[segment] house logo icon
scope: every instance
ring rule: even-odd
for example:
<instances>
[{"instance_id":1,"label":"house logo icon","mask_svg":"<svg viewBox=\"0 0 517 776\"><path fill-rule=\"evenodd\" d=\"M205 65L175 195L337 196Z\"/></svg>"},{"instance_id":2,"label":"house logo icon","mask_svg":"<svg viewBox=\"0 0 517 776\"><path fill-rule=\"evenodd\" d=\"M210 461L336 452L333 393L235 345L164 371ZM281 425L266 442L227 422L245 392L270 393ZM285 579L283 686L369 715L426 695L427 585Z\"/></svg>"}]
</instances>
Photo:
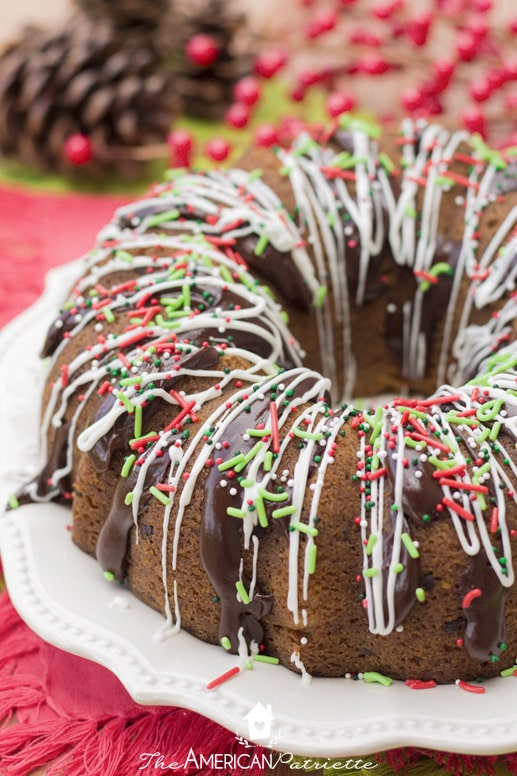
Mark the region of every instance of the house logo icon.
<instances>
[{"instance_id":1,"label":"house logo icon","mask_svg":"<svg viewBox=\"0 0 517 776\"><path fill-rule=\"evenodd\" d=\"M271 710L271 704L265 706L259 702L245 715L244 719L247 720L249 728L249 738L253 740L269 739L271 732L271 728L274 717Z\"/></svg>"}]
</instances>

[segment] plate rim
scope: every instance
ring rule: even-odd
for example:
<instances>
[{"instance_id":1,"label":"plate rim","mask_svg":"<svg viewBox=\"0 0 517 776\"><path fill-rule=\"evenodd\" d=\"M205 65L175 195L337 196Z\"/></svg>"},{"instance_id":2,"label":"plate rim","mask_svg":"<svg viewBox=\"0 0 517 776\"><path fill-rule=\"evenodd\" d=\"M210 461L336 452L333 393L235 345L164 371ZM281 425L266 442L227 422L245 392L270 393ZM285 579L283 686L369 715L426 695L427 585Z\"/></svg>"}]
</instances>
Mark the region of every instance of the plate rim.
<instances>
[{"instance_id":1,"label":"plate rim","mask_svg":"<svg viewBox=\"0 0 517 776\"><path fill-rule=\"evenodd\" d=\"M251 741L244 715L253 705L245 690L251 682L239 677L210 692L206 691L206 676L196 678L180 676L168 680L173 692L164 700L159 694L162 678L136 646L132 650L122 636L91 623L90 632L76 612L68 612L44 589L36 555L33 551L34 534L30 524L41 504L0 513L0 545L7 585L13 604L24 621L42 638L55 646L99 663L114 673L135 701L143 705L179 705L202 714ZM428 692L429 711L423 713L427 701L417 700L423 693L414 693L399 682L388 688L338 679L313 679L313 687L322 682L342 684L346 702L346 687L352 701L362 695L370 699L375 709L367 724L354 722L351 710L336 720L332 726L314 719L310 724L296 716L282 715L278 718L278 740L274 741L275 750L313 757L353 757L405 746L415 746L466 754L493 755L517 750L517 715L500 714L487 720L482 711L494 704L489 700L492 690L508 686L502 679L489 680L486 685L491 692L475 697L480 720L469 719L468 715L437 719L434 712L453 692L460 692L452 685L440 686ZM7 366L16 355L14 341L18 338L29 338L33 351L27 364L37 371L36 336L30 337L33 328L40 336L43 329L42 318L50 322L59 304L66 281L73 277L76 262L54 269L48 274L43 295L30 307L6 325L0 333L0 368ZM284 667L261 665L254 669L262 679L278 685L277 676L288 676L289 691L294 694L294 705L301 698L306 701L311 688L302 686L300 678ZM185 634L212 654L209 660L217 666L235 664L235 660L218 648ZM140 679L135 679L136 671L121 670L121 650L139 669ZM385 703L389 693L405 694L405 704ZM114 646L108 660L101 658L107 640ZM5 401L0 407L0 427L6 419ZM5 501L5 484L2 480L0 487L2 511ZM464 692L463 706L471 708L472 698ZM123 593L148 610L129 590ZM65 510L69 517L71 512L52 503L44 508ZM37 607L48 613L47 619L38 616ZM256 743L267 745L272 742L255 739ZM70 547L82 554L69 540ZM87 634L86 644L80 639ZM28 388L28 400L33 395Z\"/></svg>"}]
</instances>

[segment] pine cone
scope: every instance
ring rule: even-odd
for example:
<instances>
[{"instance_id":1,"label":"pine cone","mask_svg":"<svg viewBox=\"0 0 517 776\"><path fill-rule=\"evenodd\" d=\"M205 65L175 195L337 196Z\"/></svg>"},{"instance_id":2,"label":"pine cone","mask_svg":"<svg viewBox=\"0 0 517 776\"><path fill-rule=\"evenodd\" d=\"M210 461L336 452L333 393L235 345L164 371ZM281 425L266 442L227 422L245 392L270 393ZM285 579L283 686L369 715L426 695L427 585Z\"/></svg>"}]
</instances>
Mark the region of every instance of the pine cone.
<instances>
[{"instance_id":1,"label":"pine cone","mask_svg":"<svg viewBox=\"0 0 517 776\"><path fill-rule=\"evenodd\" d=\"M74 0L85 14L97 18L107 18L115 25L121 27L140 25L155 27L159 25L162 19L170 9L170 0Z\"/></svg>"},{"instance_id":2,"label":"pine cone","mask_svg":"<svg viewBox=\"0 0 517 776\"><path fill-rule=\"evenodd\" d=\"M219 55L214 64L208 67L203 67L192 62L184 54L178 66L178 90L181 96L183 111L189 115L204 119L220 120L233 100L233 87L238 80L251 72L253 56L250 44L249 35L246 31L246 20L244 14L232 11L224 0L211 0L203 10L186 19L184 33L186 42L195 35L202 34L210 36L218 47Z\"/></svg>"},{"instance_id":3,"label":"pine cone","mask_svg":"<svg viewBox=\"0 0 517 776\"><path fill-rule=\"evenodd\" d=\"M141 46L139 40L126 35L121 36L109 22L78 16L57 33L30 28L18 41L11 44L0 57L0 152L28 164L35 164L49 170L70 171L70 165L63 156L63 146L67 137L77 133L89 135L96 157L88 166L93 174L116 170L131 174L141 172L141 163L127 161L134 147L164 142L172 122L176 104L172 74L162 68L158 55L150 48Z\"/></svg>"}]
</instances>

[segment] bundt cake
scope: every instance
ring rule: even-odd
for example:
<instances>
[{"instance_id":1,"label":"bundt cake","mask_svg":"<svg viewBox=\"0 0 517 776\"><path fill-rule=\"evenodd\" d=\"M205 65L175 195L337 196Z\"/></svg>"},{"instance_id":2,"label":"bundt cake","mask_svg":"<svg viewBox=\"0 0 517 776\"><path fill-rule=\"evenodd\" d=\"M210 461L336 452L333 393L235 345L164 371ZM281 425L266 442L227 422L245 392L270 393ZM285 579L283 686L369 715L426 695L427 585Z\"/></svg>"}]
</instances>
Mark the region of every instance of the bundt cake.
<instances>
[{"instance_id":1,"label":"bundt cake","mask_svg":"<svg viewBox=\"0 0 517 776\"><path fill-rule=\"evenodd\" d=\"M517 270L517 164L511 152L494 152L478 137L407 119L396 137L379 137L377 127L350 117L324 136L301 136L291 149L251 150L236 170L200 172L173 171L145 197L118 211L102 235L47 336L43 354L50 363L43 404L42 432L46 463L40 475L23 490L19 500L67 499L73 503L73 542L97 558L107 579L127 583L136 596L165 615L168 632L182 628L247 660L266 659L300 671L304 677L356 675L449 682L511 673L517 656L517 603L512 556L517 534L517 369L515 281ZM393 398L372 403L349 399L388 393Z\"/></svg>"}]
</instances>

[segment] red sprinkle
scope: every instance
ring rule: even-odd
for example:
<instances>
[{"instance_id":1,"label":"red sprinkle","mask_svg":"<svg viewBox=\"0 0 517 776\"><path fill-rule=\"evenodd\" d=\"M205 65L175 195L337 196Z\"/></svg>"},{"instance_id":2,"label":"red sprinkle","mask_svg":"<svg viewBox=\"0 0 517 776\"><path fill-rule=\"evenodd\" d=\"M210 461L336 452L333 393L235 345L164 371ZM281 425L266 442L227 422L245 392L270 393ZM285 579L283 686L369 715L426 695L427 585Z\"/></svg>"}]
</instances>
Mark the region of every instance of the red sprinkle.
<instances>
[{"instance_id":1,"label":"red sprinkle","mask_svg":"<svg viewBox=\"0 0 517 776\"><path fill-rule=\"evenodd\" d=\"M464 597L462 601L462 608L465 609L469 608L471 604L474 600L482 595L482 591L478 588L474 588L467 593Z\"/></svg>"},{"instance_id":2,"label":"red sprinkle","mask_svg":"<svg viewBox=\"0 0 517 776\"><path fill-rule=\"evenodd\" d=\"M405 685L414 690L419 690L430 689L436 686L436 681L432 680L427 681L416 679L409 679L405 681Z\"/></svg>"},{"instance_id":3,"label":"red sprinkle","mask_svg":"<svg viewBox=\"0 0 517 776\"><path fill-rule=\"evenodd\" d=\"M444 478L439 480L439 484L443 486L448 486L454 488L476 492L483 493L488 493L489 491L488 487L460 481L452 480L446 479L448 478Z\"/></svg>"},{"instance_id":4,"label":"red sprinkle","mask_svg":"<svg viewBox=\"0 0 517 776\"><path fill-rule=\"evenodd\" d=\"M492 533L496 533L498 529L499 525L498 524L498 507L494 506L491 513L490 532Z\"/></svg>"},{"instance_id":5,"label":"red sprinkle","mask_svg":"<svg viewBox=\"0 0 517 776\"><path fill-rule=\"evenodd\" d=\"M476 694L484 694L486 691L485 687L480 685L476 685L470 684L461 680L457 680L456 685L461 689L468 692Z\"/></svg>"},{"instance_id":6,"label":"red sprinkle","mask_svg":"<svg viewBox=\"0 0 517 776\"><path fill-rule=\"evenodd\" d=\"M234 666L234 667L213 680L206 685L206 689L210 690L225 682L234 676L240 673L240 666Z\"/></svg>"},{"instance_id":7,"label":"red sprinkle","mask_svg":"<svg viewBox=\"0 0 517 776\"><path fill-rule=\"evenodd\" d=\"M272 429L272 451L275 453L279 453L280 449L279 434L278 419L278 415L276 402L272 401L270 404L271 419Z\"/></svg>"},{"instance_id":8,"label":"red sprinkle","mask_svg":"<svg viewBox=\"0 0 517 776\"><path fill-rule=\"evenodd\" d=\"M474 522L476 518L472 514L451 499L445 498L442 501L442 503L461 517L470 522Z\"/></svg>"}]
</instances>

